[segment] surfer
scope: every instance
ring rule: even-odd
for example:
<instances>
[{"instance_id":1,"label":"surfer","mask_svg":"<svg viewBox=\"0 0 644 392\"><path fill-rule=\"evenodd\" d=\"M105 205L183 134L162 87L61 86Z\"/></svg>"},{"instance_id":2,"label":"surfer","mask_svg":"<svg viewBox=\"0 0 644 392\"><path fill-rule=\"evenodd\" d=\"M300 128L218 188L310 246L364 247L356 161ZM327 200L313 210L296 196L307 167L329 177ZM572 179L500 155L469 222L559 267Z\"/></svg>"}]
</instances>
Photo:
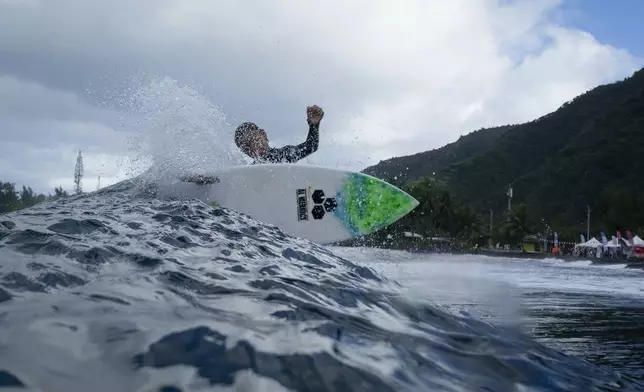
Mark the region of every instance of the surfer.
<instances>
[{"instance_id":1,"label":"surfer","mask_svg":"<svg viewBox=\"0 0 644 392\"><path fill-rule=\"evenodd\" d=\"M255 124L251 122L242 123L235 131L235 144L239 147L241 151L255 160L253 163L293 163L308 156L318 150L319 140L319 125L324 115L323 109L315 105L307 107L307 120L309 127L309 131L306 141L297 145L289 145L279 148L270 148L266 132Z\"/></svg>"}]
</instances>

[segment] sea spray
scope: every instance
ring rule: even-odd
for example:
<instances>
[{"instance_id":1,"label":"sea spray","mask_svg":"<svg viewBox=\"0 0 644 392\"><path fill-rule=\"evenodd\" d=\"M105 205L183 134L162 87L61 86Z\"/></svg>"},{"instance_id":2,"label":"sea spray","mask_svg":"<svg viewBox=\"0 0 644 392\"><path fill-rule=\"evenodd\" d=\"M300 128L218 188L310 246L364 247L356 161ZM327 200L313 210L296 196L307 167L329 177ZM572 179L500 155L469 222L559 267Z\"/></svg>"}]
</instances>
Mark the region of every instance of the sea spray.
<instances>
[{"instance_id":1,"label":"sea spray","mask_svg":"<svg viewBox=\"0 0 644 392\"><path fill-rule=\"evenodd\" d=\"M182 85L175 80L167 77L152 80L135 90L127 98L127 110L124 114L122 126L128 128L130 150L130 154L134 156L131 161L137 164L137 172L143 165L148 167L147 175L159 180L185 173L205 173L245 163L244 158L233 143L233 128L227 121L223 110L201 94L193 87Z\"/></svg>"}]
</instances>

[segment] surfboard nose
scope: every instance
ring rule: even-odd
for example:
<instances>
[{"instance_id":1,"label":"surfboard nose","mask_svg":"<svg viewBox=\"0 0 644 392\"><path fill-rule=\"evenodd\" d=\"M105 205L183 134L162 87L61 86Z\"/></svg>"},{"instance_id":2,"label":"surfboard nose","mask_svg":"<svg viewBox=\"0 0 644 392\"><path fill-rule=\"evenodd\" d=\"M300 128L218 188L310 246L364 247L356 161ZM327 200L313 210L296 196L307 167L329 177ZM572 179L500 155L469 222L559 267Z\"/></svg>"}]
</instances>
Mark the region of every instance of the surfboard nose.
<instances>
[{"instance_id":1,"label":"surfboard nose","mask_svg":"<svg viewBox=\"0 0 644 392\"><path fill-rule=\"evenodd\" d=\"M412 202L411 202L409 211L411 211L417 207L420 203L414 198L410 195L408 196L411 198Z\"/></svg>"},{"instance_id":2,"label":"surfboard nose","mask_svg":"<svg viewBox=\"0 0 644 392\"><path fill-rule=\"evenodd\" d=\"M393 223L407 214L420 203L410 195L393 185L374 177L362 174L351 174L346 180L337 195L338 207L335 213L349 231L354 235L364 235L378 230Z\"/></svg>"}]
</instances>

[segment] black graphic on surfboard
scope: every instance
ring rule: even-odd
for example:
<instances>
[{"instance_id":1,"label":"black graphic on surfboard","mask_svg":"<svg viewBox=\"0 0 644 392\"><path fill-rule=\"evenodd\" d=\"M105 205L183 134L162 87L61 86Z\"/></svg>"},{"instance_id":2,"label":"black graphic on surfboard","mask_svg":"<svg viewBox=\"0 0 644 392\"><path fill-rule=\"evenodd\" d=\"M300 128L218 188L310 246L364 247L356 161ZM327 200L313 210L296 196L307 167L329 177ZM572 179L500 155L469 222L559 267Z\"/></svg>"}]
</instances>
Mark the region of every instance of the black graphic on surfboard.
<instances>
[{"instance_id":1,"label":"black graphic on surfboard","mask_svg":"<svg viewBox=\"0 0 644 392\"><path fill-rule=\"evenodd\" d=\"M324 218L326 212L330 212L334 211L337 207L337 200L333 197L325 197L323 190L315 190L312 194L312 199L315 204L311 211L314 220L319 220Z\"/></svg>"}]
</instances>

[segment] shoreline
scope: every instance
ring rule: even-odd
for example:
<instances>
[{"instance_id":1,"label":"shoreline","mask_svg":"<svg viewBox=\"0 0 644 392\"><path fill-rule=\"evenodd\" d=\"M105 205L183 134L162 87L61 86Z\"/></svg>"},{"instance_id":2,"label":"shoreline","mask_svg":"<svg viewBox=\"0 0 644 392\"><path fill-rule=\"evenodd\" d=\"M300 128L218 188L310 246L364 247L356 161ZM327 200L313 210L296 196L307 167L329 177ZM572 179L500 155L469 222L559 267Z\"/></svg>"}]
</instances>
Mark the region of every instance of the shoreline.
<instances>
[{"instance_id":1,"label":"shoreline","mask_svg":"<svg viewBox=\"0 0 644 392\"><path fill-rule=\"evenodd\" d=\"M547 253L533 252L525 252L510 250L481 250L478 252L464 252L473 255L483 255L497 257L533 259L543 259L552 258L561 260L565 262L584 261L588 261L594 265L624 265L624 268L639 269L644 270L644 261L638 261L622 259L623 260L605 259L601 259L586 257L582 257L570 255L565 255L555 256Z\"/></svg>"},{"instance_id":2,"label":"shoreline","mask_svg":"<svg viewBox=\"0 0 644 392\"><path fill-rule=\"evenodd\" d=\"M508 250L479 248L478 251L469 250L447 249L415 249L393 248L378 247L361 245L370 248L405 252L411 254L426 255L430 254L435 255L441 254L452 255L479 255L491 257L496 257L520 259L531 259L535 260L554 259L560 260L564 262L587 261L592 265L622 265L626 268L633 269L640 269L644 271L644 260L630 259L618 259L602 258L598 259L594 257L574 256L569 254L555 256L549 253L533 252L528 252L517 250ZM336 246L351 248L361 247L361 246L337 244Z\"/></svg>"}]
</instances>

